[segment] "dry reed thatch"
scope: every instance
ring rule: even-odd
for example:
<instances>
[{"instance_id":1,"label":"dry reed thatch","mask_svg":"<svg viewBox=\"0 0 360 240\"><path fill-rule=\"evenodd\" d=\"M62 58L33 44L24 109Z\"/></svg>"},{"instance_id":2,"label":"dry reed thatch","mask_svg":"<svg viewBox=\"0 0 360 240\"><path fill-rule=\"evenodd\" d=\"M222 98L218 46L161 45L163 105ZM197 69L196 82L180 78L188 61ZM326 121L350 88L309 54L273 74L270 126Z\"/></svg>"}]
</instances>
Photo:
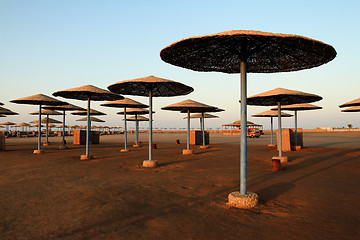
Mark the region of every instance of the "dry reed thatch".
<instances>
[{"instance_id":1,"label":"dry reed thatch","mask_svg":"<svg viewBox=\"0 0 360 240\"><path fill-rule=\"evenodd\" d=\"M148 114L149 112L149 110L140 108L131 108L126 110L126 114L132 115L143 114ZM122 112L118 112L117 114L122 115L124 115L124 111L120 111ZM154 110L153 113L155 113Z\"/></svg>"},{"instance_id":2,"label":"dry reed thatch","mask_svg":"<svg viewBox=\"0 0 360 240\"><path fill-rule=\"evenodd\" d=\"M41 112L42 115L62 115L62 113L52 110L46 109L42 109ZM34 112L30 113L30 115L39 115L39 111Z\"/></svg>"},{"instance_id":3,"label":"dry reed thatch","mask_svg":"<svg viewBox=\"0 0 360 240\"><path fill-rule=\"evenodd\" d=\"M100 105L106 107L123 108L123 107L130 108L146 108L149 106L136 101L129 98L123 98L125 99L117 100L113 101L102 104Z\"/></svg>"},{"instance_id":4,"label":"dry reed thatch","mask_svg":"<svg viewBox=\"0 0 360 240\"><path fill-rule=\"evenodd\" d=\"M121 81L111 85L107 88L112 92L128 95L145 96L149 96L149 92L151 89L153 97L166 97L184 95L191 93L194 89L191 87L181 83L165 79L152 76L140 78L129 80Z\"/></svg>"},{"instance_id":5,"label":"dry reed thatch","mask_svg":"<svg viewBox=\"0 0 360 240\"><path fill-rule=\"evenodd\" d=\"M59 91L53 93L53 96L59 96L70 99L84 100L88 100L89 96L91 100L96 101L110 101L122 99L124 98L122 96L108 91L91 85L86 85L84 86L78 87L65 90Z\"/></svg>"},{"instance_id":6,"label":"dry reed thatch","mask_svg":"<svg viewBox=\"0 0 360 240\"><path fill-rule=\"evenodd\" d=\"M0 125L5 125L3 126L10 125L8 126L12 125L15 125L15 123L7 121L8 122L1 123Z\"/></svg>"},{"instance_id":7,"label":"dry reed thatch","mask_svg":"<svg viewBox=\"0 0 360 240\"><path fill-rule=\"evenodd\" d=\"M40 105L66 105L67 103L50 97L43 94L36 94L38 95L34 95L27 97L12 100L9 102L20 104Z\"/></svg>"},{"instance_id":8,"label":"dry reed thatch","mask_svg":"<svg viewBox=\"0 0 360 240\"><path fill-rule=\"evenodd\" d=\"M162 60L173 65L197 71L212 71L228 73L240 73L240 62L245 60L247 63L247 73L262 73L285 72L294 71L316 67L326 63L330 61L336 57L336 50L331 46L322 42L301 36L294 35L245 30L232 30L204 36L192 37L178 41L168 46L161 50L160 55Z\"/></svg>"},{"instance_id":9,"label":"dry reed thatch","mask_svg":"<svg viewBox=\"0 0 360 240\"><path fill-rule=\"evenodd\" d=\"M77 106L72 104L66 104L68 105L56 106L44 106L43 109L57 110L74 111L78 110L81 111L86 111L86 109Z\"/></svg>"},{"instance_id":10,"label":"dry reed thatch","mask_svg":"<svg viewBox=\"0 0 360 240\"><path fill-rule=\"evenodd\" d=\"M48 118L48 123L53 123L58 124L63 123L59 121L51 118ZM47 117L41 119L41 123L47 123ZM29 123L35 124L38 124L39 122L39 120L36 120Z\"/></svg>"},{"instance_id":11,"label":"dry reed thatch","mask_svg":"<svg viewBox=\"0 0 360 240\"><path fill-rule=\"evenodd\" d=\"M202 113L196 113L191 115L190 114L190 118L202 118ZM204 113L204 118L218 118L220 117L210 114ZM184 117L184 119L187 119L187 117Z\"/></svg>"},{"instance_id":12,"label":"dry reed thatch","mask_svg":"<svg viewBox=\"0 0 360 240\"><path fill-rule=\"evenodd\" d=\"M31 125L27 123L24 122L16 125L14 126L21 127L31 127Z\"/></svg>"},{"instance_id":13,"label":"dry reed thatch","mask_svg":"<svg viewBox=\"0 0 360 240\"><path fill-rule=\"evenodd\" d=\"M345 103L339 106L341 108L345 107L360 106L360 98L359 98L357 99L356 99L352 101Z\"/></svg>"},{"instance_id":14,"label":"dry reed thatch","mask_svg":"<svg viewBox=\"0 0 360 240\"><path fill-rule=\"evenodd\" d=\"M257 114L252 115L252 117L278 117L278 111L272 110L268 110ZM292 117L293 115L287 113L281 112L281 117Z\"/></svg>"},{"instance_id":15,"label":"dry reed thatch","mask_svg":"<svg viewBox=\"0 0 360 240\"><path fill-rule=\"evenodd\" d=\"M281 106L281 110L299 111L310 110L315 110L322 109L322 107L311 104L305 103L301 103L299 104L285 105ZM278 108L276 107L274 108L270 109L272 110L277 110Z\"/></svg>"},{"instance_id":16,"label":"dry reed thatch","mask_svg":"<svg viewBox=\"0 0 360 240\"><path fill-rule=\"evenodd\" d=\"M346 109L341 110L341 112L360 112L360 106L353 106L355 107L351 107Z\"/></svg>"},{"instance_id":17,"label":"dry reed thatch","mask_svg":"<svg viewBox=\"0 0 360 240\"><path fill-rule=\"evenodd\" d=\"M0 106L4 105L4 103L0 102Z\"/></svg>"},{"instance_id":18,"label":"dry reed thatch","mask_svg":"<svg viewBox=\"0 0 360 240\"><path fill-rule=\"evenodd\" d=\"M5 115L20 115L18 113L14 112L9 109L2 107L0 107L0 114Z\"/></svg>"},{"instance_id":19,"label":"dry reed thatch","mask_svg":"<svg viewBox=\"0 0 360 240\"><path fill-rule=\"evenodd\" d=\"M205 104L188 99L188 100L181 101L181 102L169 105L160 109L165 110L167 110L185 112L189 112L187 111L194 112L210 112L215 110L219 108L211 106Z\"/></svg>"},{"instance_id":20,"label":"dry reed thatch","mask_svg":"<svg viewBox=\"0 0 360 240\"><path fill-rule=\"evenodd\" d=\"M0 117L7 117L4 115L0 114Z\"/></svg>"},{"instance_id":21,"label":"dry reed thatch","mask_svg":"<svg viewBox=\"0 0 360 240\"><path fill-rule=\"evenodd\" d=\"M90 115L100 116L101 115L106 115L105 113L92 109L90 109ZM82 110L80 111L73 112L70 114L74 115L85 116L87 115L87 110Z\"/></svg>"},{"instance_id":22,"label":"dry reed thatch","mask_svg":"<svg viewBox=\"0 0 360 240\"><path fill-rule=\"evenodd\" d=\"M137 116L137 121L149 121L149 119L145 117L141 116ZM131 117L129 118L125 119L128 121L136 121L135 117Z\"/></svg>"},{"instance_id":23,"label":"dry reed thatch","mask_svg":"<svg viewBox=\"0 0 360 240\"><path fill-rule=\"evenodd\" d=\"M247 98L247 104L249 105L266 106L272 106L277 105L280 101L281 105L288 105L298 103L308 103L318 101L322 99L323 98L317 95L298 91L297 91L281 88L277 88L272 90L261 93Z\"/></svg>"},{"instance_id":24,"label":"dry reed thatch","mask_svg":"<svg viewBox=\"0 0 360 240\"><path fill-rule=\"evenodd\" d=\"M105 121L95 117L90 116L90 121L93 122L105 122ZM75 121L87 121L87 117L82 118Z\"/></svg>"}]
</instances>

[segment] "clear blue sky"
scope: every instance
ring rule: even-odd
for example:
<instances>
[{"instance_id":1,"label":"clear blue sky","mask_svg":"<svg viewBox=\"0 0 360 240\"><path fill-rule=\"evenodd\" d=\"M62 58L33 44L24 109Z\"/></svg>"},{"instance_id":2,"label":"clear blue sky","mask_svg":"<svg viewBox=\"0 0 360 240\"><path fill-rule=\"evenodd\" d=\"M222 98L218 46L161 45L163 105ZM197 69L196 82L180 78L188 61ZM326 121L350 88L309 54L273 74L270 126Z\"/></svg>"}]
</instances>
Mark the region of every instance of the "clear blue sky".
<instances>
[{"instance_id":1,"label":"clear blue sky","mask_svg":"<svg viewBox=\"0 0 360 240\"><path fill-rule=\"evenodd\" d=\"M207 121L207 127L220 127L224 123L229 123L239 119L239 74L201 73L173 66L162 61L159 56L160 50L172 43L184 38L215 33L230 30L252 30L301 35L322 41L333 46L337 52L337 57L328 64L313 69L287 73L265 74L248 74L248 96L279 87L319 94L325 99L314 104L322 106L323 110L303 112L299 113L299 127L307 128L322 127L341 127L349 124L360 127L360 113L341 113L338 105L360 97L359 68L360 49L359 45L360 5L358 0L348 1L230 1L188 0L174 1L68 0L0 0L0 73L1 89L0 100L6 107L18 112L21 116L10 116L1 120L18 122L35 120L27 114L37 110L36 106L11 104L9 100L41 93L51 96L54 91L90 84L106 89L108 85L119 81L152 75L177 81L192 86L196 91L184 97L160 98L154 99L155 111L155 127L185 127L184 114L159 110L164 106L187 99L191 99L222 108L227 111L218 114L221 118ZM117 125L120 121L115 109L99 107L102 102L93 102L93 108L106 112L108 115L102 118L107 121L106 125ZM265 107L248 107L249 116L269 109ZM269 128L269 119L251 118L248 119ZM284 127L292 127L294 119L284 119ZM148 98L126 96L144 103L148 102ZM73 100L68 101L74 104L85 107L85 102ZM76 117L70 116L68 124L74 124ZM194 126L199 126L197 120Z\"/></svg>"}]
</instances>

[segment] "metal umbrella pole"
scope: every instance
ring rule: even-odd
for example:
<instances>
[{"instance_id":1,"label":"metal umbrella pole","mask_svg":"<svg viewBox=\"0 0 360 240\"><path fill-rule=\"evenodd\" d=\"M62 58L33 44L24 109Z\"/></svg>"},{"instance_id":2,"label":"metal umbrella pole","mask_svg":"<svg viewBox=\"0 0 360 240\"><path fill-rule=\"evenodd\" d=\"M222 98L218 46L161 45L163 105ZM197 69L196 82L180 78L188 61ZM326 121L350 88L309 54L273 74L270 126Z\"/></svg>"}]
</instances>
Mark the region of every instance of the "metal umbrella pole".
<instances>
[{"instance_id":1,"label":"metal umbrella pole","mask_svg":"<svg viewBox=\"0 0 360 240\"><path fill-rule=\"evenodd\" d=\"M282 103L278 102L278 137L279 147L278 145L279 151L279 157L282 157L282 135L281 118L281 104Z\"/></svg>"},{"instance_id":2,"label":"metal umbrella pole","mask_svg":"<svg viewBox=\"0 0 360 240\"><path fill-rule=\"evenodd\" d=\"M91 156L89 154L89 150L90 134L91 123L90 120L90 96L88 96L87 113L87 132L86 149L86 155L87 157Z\"/></svg>"},{"instance_id":3,"label":"metal umbrella pole","mask_svg":"<svg viewBox=\"0 0 360 240\"><path fill-rule=\"evenodd\" d=\"M48 141L48 129L49 115L47 115L46 122L46 144L50 143Z\"/></svg>"},{"instance_id":4,"label":"metal umbrella pole","mask_svg":"<svg viewBox=\"0 0 360 240\"><path fill-rule=\"evenodd\" d=\"M294 113L295 117L294 115L295 119L295 146L297 146L297 110L295 110L295 115Z\"/></svg>"},{"instance_id":5,"label":"metal umbrella pole","mask_svg":"<svg viewBox=\"0 0 360 240\"><path fill-rule=\"evenodd\" d=\"M271 139L270 144L273 145L273 117L269 117L271 118Z\"/></svg>"},{"instance_id":6,"label":"metal umbrella pole","mask_svg":"<svg viewBox=\"0 0 360 240\"><path fill-rule=\"evenodd\" d=\"M136 145L139 145L139 125L137 117L137 114L135 114L135 120L136 134Z\"/></svg>"},{"instance_id":7,"label":"metal umbrella pole","mask_svg":"<svg viewBox=\"0 0 360 240\"><path fill-rule=\"evenodd\" d=\"M200 124L201 138L201 142L203 139L203 131L202 118L198 118L200 119Z\"/></svg>"},{"instance_id":8,"label":"metal umbrella pole","mask_svg":"<svg viewBox=\"0 0 360 240\"><path fill-rule=\"evenodd\" d=\"M241 90L240 88L241 94L241 122L240 151L240 194L247 194L247 83L246 66L246 62L242 60L240 64L241 80Z\"/></svg>"},{"instance_id":9,"label":"metal umbrella pole","mask_svg":"<svg viewBox=\"0 0 360 240\"><path fill-rule=\"evenodd\" d=\"M38 134L38 149L40 152L41 148L41 103L39 106L39 119Z\"/></svg>"},{"instance_id":10,"label":"metal umbrella pole","mask_svg":"<svg viewBox=\"0 0 360 240\"><path fill-rule=\"evenodd\" d=\"M149 161L152 161L153 160L152 147L152 90L149 90Z\"/></svg>"},{"instance_id":11,"label":"metal umbrella pole","mask_svg":"<svg viewBox=\"0 0 360 240\"><path fill-rule=\"evenodd\" d=\"M124 107L124 126L125 130L124 135L125 141L124 146L125 144L125 150L127 150L127 126L126 111L126 107Z\"/></svg>"},{"instance_id":12,"label":"metal umbrella pole","mask_svg":"<svg viewBox=\"0 0 360 240\"><path fill-rule=\"evenodd\" d=\"M187 119L187 150L190 150L190 111L188 108L187 116L188 114Z\"/></svg>"},{"instance_id":13,"label":"metal umbrella pole","mask_svg":"<svg viewBox=\"0 0 360 240\"><path fill-rule=\"evenodd\" d=\"M207 146L206 145L205 138L205 132L204 117L204 112L202 112L202 119L201 117L202 121L201 125L202 124L201 126L202 130L202 137L203 147Z\"/></svg>"},{"instance_id":14,"label":"metal umbrella pole","mask_svg":"<svg viewBox=\"0 0 360 240\"><path fill-rule=\"evenodd\" d=\"M62 137L62 146L65 146L65 110L63 110L63 122Z\"/></svg>"}]
</instances>

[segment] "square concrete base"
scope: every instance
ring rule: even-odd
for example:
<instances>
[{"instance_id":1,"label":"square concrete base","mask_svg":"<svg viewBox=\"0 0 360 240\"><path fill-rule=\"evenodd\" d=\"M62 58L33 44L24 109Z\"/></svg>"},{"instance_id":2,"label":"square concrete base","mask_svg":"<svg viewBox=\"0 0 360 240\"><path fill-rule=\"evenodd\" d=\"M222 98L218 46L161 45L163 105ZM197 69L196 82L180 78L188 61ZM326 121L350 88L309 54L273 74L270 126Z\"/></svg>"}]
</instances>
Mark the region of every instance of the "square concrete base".
<instances>
[{"instance_id":1,"label":"square concrete base","mask_svg":"<svg viewBox=\"0 0 360 240\"><path fill-rule=\"evenodd\" d=\"M62 146L59 146L59 150L65 150L69 148L65 145L65 146L60 145Z\"/></svg>"},{"instance_id":2,"label":"square concrete base","mask_svg":"<svg viewBox=\"0 0 360 240\"><path fill-rule=\"evenodd\" d=\"M41 154L45 152L42 150L34 150L33 153L36 154Z\"/></svg>"},{"instance_id":3,"label":"square concrete base","mask_svg":"<svg viewBox=\"0 0 360 240\"><path fill-rule=\"evenodd\" d=\"M81 155L80 158L80 160L90 160L94 158L92 155Z\"/></svg>"},{"instance_id":4,"label":"square concrete base","mask_svg":"<svg viewBox=\"0 0 360 240\"><path fill-rule=\"evenodd\" d=\"M151 160L153 161L148 160L144 160L142 166L142 167L153 168L157 166L158 164L157 160Z\"/></svg>"},{"instance_id":5,"label":"square concrete base","mask_svg":"<svg viewBox=\"0 0 360 240\"><path fill-rule=\"evenodd\" d=\"M134 144L136 145L133 145L134 148L138 148L142 146L138 145Z\"/></svg>"},{"instance_id":6,"label":"square concrete base","mask_svg":"<svg viewBox=\"0 0 360 240\"><path fill-rule=\"evenodd\" d=\"M200 149L207 149L209 147L207 146L200 146Z\"/></svg>"},{"instance_id":7,"label":"square concrete base","mask_svg":"<svg viewBox=\"0 0 360 240\"><path fill-rule=\"evenodd\" d=\"M280 163L288 163L288 158L283 156L284 157L280 157L276 156L271 158L274 159L280 160Z\"/></svg>"},{"instance_id":8,"label":"square concrete base","mask_svg":"<svg viewBox=\"0 0 360 240\"><path fill-rule=\"evenodd\" d=\"M231 192L228 196L228 202L227 204L232 207L244 209L250 209L256 207L258 204L258 195L255 193L248 192L247 194L240 194L239 190L234 192Z\"/></svg>"},{"instance_id":9,"label":"square concrete base","mask_svg":"<svg viewBox=\"0 0 360 240\"><path fill-rule=\"evenodd\" d=\"M129 152L129 150L127 149L121 149L120 153L121 152Z\"/></svg>"},{"instance_id":10,"label":"square concrete base","mask_svg":"<svg viewBox=\"0 0 360 240\"><path fill-rule=\"evenodd\" d=\"M269 147L276 147L276 145L274 144L268 144Z\"/></svg>"},{"instance_id":11,"label":"square concrete base","mask_svg":"<svg viewBox=\"0 0 360 240\"><path fill-rule=\"evenodd\" d=\"M194 150L191 149L187 150L189 149L184 149L182 154L185 155L190 155L194 154Z\"/></svg>"},{"instance_id":12,"label":"square concrete base","mask_svg":"<svg viewBox=\"0 0 360 240\"><path fill-rule=\"evenodd\" d=\"M44 142L43 145L44 146L49 146L51 144L49 143Z\"/></svg>"},{"instance_id":13,"label":"square concrete base","mask_svg":"<svg viewBox=\"0 0 360 240\"><path fill-rule=\"evenodd\" d=\"M296 151L301 150L301 146L294 146L295 150Z\"/></svg>"}]
</instances>

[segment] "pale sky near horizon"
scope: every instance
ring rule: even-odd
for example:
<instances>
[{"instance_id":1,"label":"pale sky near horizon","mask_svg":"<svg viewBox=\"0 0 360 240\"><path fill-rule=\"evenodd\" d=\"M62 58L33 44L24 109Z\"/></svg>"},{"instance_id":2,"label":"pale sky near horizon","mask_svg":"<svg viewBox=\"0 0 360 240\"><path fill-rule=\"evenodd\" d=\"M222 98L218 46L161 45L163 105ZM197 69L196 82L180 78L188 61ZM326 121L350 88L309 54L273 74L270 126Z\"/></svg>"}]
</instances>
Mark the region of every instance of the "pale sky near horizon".
<instances>
[{"instance_id":1,"label":"pale sky near horizon","mask_svg":"<svg viewBox=\"0 0 360 240\"><path fill-rule=\"evenodd\" d=\"M29 122L37 118L27 114L38 110L36 106L8 103L11 100L40 93L51 96L53 92L89 84L105 89L115 82L152 75L180 82L193 87L194 92L186 96L154 99L154 127L186 127L185 114L160 110L161 107L187 99L190 99L225 109L225 112L216 114L221 118L206 120L206 127L216 128L239 119L240 107L238 101L240 97L239 74L228 74L212 72L197 72L167 64L161 60L159 54L162 48L184 38L216 33L229 30L251 30L300 35L324 42L333 46L337 52L337 57L329 63L316 68L288 73L262 74L248 74L248 96L253 95L279 87L322 95L323 100L312 104L323 106L322 110L300 112L298 126L303 128L326 127L345 127L349 124L360 128L360 113L342 113L338 105L359 98L360 74L358 70L360 51L358 40L360 36L358 29L360 24L359 1L227 1L195 0L169 1L63 0L48 1L44 0L0 0L0 78L1 88L0 101L6 107L21 114L0 119L0 121ZM107 122L101 125L115 126L122 122L116 112L123 110L100 107L101 102L93 102L91 107L109 114L101 118ZM248 120L264 125L264 129L269 129L270 120L266 118L252 118L251 115L270 109L268 107L248 106ZM79 106L85 107L86 103L81 101L58 98ZM283 119L283 127L293 127L293 118ZM149 100L145 97L125 96L147 104ZM67 125L75 124L78 117L69 115ZM193 126L198 128L198 121L193 121Z\"/></svg>"}]
</instances>

